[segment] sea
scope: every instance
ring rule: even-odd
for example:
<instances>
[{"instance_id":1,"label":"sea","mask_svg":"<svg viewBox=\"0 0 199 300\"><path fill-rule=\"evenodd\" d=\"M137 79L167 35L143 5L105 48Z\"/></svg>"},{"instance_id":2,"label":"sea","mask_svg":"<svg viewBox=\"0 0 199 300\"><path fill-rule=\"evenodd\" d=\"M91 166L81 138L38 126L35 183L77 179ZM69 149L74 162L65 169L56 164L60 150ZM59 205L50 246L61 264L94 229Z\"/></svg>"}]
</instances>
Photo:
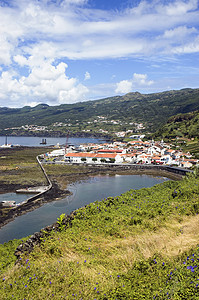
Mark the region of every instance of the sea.
<instances>
[{"instance_id":1,"label":"sea","mask_svg":"<svg viewBox=\"0 0 199 300\"><path fill-rule=\"evenodd\" d=\"M7 144L10 144L16 146L23 146L36 147L40 147L53 146L58 144L61 145L72 144L70 145L79 146L80 144L87 143L101 143L106 142L102 139L92 138L87 138L79 137L77 138L73 137L69 138L59 137L44 137L46 136L40 137L36 137L16 136L0 136L0 146L5 144L7 138ZM44 145L41 144L43 138L44 139L46 140L46 144Z\"/></svg>"}]
</instances>

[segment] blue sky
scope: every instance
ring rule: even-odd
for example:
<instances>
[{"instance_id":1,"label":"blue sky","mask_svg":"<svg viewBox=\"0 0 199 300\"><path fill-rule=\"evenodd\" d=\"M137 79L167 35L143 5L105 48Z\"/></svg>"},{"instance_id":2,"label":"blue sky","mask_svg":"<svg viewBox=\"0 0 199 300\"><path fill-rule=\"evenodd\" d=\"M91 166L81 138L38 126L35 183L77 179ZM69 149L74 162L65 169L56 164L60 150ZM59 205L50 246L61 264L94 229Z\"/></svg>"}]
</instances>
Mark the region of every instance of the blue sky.
<instances>
[{"instance_id":1,"label":"blue sky","mask_svg":"<svg viewBox=\"0 0 199 300\"><path fill-rule=\"evenodd\" d=\"M46 103L50 105L57 105L97 99L138 91L142 93L150 93L183 88L199 88L199 8L197 0L147 0L143 1L135 0L35 0L0 0L0 106L19 107L27 105L35 106L39 103Z\"/></svg>"}]
</instances>

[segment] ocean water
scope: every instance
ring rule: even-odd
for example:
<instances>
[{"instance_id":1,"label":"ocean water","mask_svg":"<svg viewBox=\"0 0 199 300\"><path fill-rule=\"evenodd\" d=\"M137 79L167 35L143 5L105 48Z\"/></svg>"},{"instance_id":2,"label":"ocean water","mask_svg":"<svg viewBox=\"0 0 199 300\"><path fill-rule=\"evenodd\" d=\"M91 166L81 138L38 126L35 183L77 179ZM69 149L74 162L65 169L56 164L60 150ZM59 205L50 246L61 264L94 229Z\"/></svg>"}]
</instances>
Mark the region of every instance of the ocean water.
<instances>
[{"instance_id":1,"label":"ocean water","mask_svg":"<svg viewBox=\"0 0 199 300\"><path fill-rule=\"evenodd\" d=\"M91 138L68 138L68 140L66 138L60 137L34 137L12 136L8 136L7 139L7 144L17 145L26 146L33 146L35 147L42 146L40 147L49 146L55 145L59 143L61 145L65 145L67 140L67 143L70 144L77 146L78 146L83 143L101 143L105 141L101 139ZM6 142L6 137L4 136L0 136L0 145L4 145ZM46 145L42 145L40 144L43 138L47 139L46 140Z\"/></svg>"}]
</instances>

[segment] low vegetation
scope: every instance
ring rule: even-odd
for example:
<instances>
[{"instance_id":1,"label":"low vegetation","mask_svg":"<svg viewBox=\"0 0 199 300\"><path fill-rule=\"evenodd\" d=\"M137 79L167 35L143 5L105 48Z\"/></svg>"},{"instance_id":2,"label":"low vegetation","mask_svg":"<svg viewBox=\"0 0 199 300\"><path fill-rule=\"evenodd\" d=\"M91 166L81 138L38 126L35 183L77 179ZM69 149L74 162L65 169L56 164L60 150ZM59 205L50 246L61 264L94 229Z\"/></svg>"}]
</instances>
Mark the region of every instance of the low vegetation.
<instances>
[{"instance_id":1,"label":"low vegetation","mask_svg":"<svg viewBox=\"0 0 199 300\"><path fill-rule=\"evenodd\" d=\"M31 254L24 254L18 264L14 265L15 260L13 256L13 242L1 245L0 268L0 278L1 282L0 293L2 300L13 299L113 299L199 299L199 221L198 217L199 209L199 178L196 172L180 181L168 181L150 188L146 188L139 190L131 190L115 198L109 197L100 201L97 201L75 211L72 223L69 227L63 225L64 215L57 219L61 232L54 232L42 239L41 245L36 247Z\"/></svg>"},{"instance_id":2,"label":"low vegetation","mask_svg":"<svg viewBox=\"0 0 199 300\"><path fill-rule=\"evenodd\" d=\"M53 148L29 147L19 147L21 148L5 149L0 149L0 192L3 192L3 185L9 186L10 185L22 185L28 186L45 185L46 181L44 176L36 160L36 156L41 154L45 152L51 152ZM89 174L90 172L89 168L85 165L80 166L72 165L58 165L51 163L53 164L45 164L45 169L47 173L51 179L57 181L61 185L66 188L67 184L78 179L81 175L84 176Z\"/></svg>"},{"instance_id":3,"label":"low vegetation","mask_svg":"<svg viewBox=\"0 0 199 300\"><path fill-rule=\"evenodd\" d=\"M42 172L37 163L36 158L37 155L41 154L41 148L37 148L19 147L20 148L8 149L0 149L0 182L8 185L14 184L25 185L29 186L34 185L39 185L46 184L46 182Z\"/></svg>"}]
</instances>

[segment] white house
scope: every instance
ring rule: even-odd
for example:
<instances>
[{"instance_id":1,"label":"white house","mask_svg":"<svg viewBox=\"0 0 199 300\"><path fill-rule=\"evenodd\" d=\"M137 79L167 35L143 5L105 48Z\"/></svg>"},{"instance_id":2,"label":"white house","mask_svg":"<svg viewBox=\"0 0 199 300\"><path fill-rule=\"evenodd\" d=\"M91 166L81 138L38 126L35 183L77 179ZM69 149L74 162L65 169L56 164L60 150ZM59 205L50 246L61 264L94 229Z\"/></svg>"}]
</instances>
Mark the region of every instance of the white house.
<instances>
[{"instance_id":1,"label":"white house","mask_svg":"<svg viewBox=\"0 0 199 300\"><path fill-rule=\"evenodd\" d=\"M62 149L57 149L52 151L48 153L48 157L52 157L63 156L65 155L65 148L60 148Z\"/></svg>"},{"instance_id":2,"label":"white house","mask_svg":"<svg viewBox=\"0 0 199 300\"><path fill-rule=\"evenodd\" d=\"M101 163L105 162L110 163L122 163L123 161L123 159L121 155L116 153L96 153L84 152L80 152L78 153L69 153L65 154L65 161L69 163Z\"/></svg>"}]
</instances>

